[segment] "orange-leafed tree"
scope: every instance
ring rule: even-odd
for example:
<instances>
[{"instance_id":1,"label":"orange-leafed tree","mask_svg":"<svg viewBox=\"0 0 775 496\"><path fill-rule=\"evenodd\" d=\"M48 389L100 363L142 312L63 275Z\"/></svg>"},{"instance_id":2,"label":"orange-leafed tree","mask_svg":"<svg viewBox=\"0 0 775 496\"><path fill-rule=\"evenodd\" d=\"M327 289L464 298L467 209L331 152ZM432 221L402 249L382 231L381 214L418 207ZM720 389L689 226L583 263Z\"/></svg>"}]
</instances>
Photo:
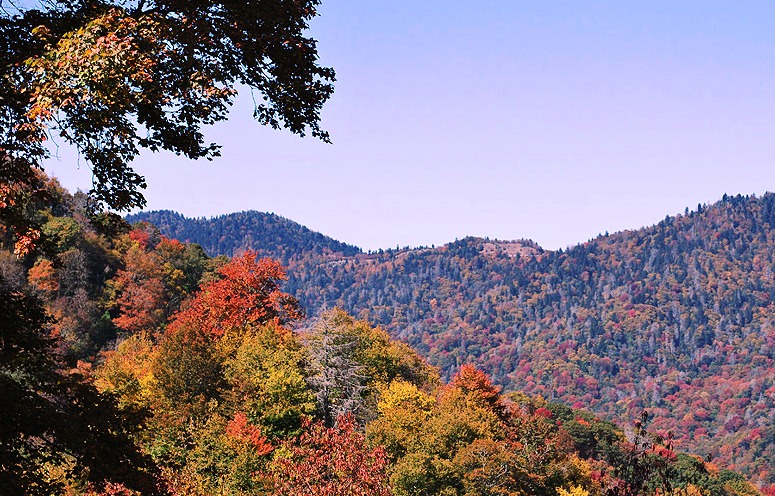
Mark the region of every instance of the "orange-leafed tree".
<instances>
[{"instance_id":1,"label":"orange-leafed tree","mask_svg":"<svg viewBox=\"0 0 775 496\"><path fill-rule=\"evenodd\" d=\"M28 282L33 289L44 294L51 294L55 292L59 289L59 285L56 270L52 262L46 259L40 259L28 272Z\"/></svg>"},{"instance_id":2,"label":"orange-leafed tree","mask_svg":"<svg viewBox=\"0 0 775 496\"><path fill-rule=\"evenodd\" d=\"M266 258L258 259L254 251L247 251L219 269L220 278L203 286L201 291L186 309L180 312L171 326L171 331L182 325L193 324L202 329L206 329L217 337L232 329L239 329L251 325L261 325L272 321L283 324L301 317L302 313L297 301L290 295L280 290L280 282L286 278L285 272L279 262Z\"/></svg>"},{"instance_id":3,"label":"orange-leafed tree","mask_svg":"<svg viewBox=\"0 0 775 496\"><path fill-rule=\"evenodd\" d=\"M462 366L458 372L453 378L449 387L458 389L463 393L480 403L484 406L488 407L502 419L506 417L506 407L501 399L500 388L494 385L489 377L482 371L472 365L468 364Z\"/></svg>"},{"instance_id":4,"label":"orange-leafed tree","mask_svg":"<svg viewBox=\"0 0 775 496\"><path fill-rule=\"evenodd\" d=\"M118 271L115 280L115 287L118 292L117 303L121 314L113 320L116 326L130 333L146 330L153 330L164 322L166 302L166 296L162 279L162 268L155 253L147 252L136 242L127 252L125 259L125 269Z\"/></svg>"}]
</instances>

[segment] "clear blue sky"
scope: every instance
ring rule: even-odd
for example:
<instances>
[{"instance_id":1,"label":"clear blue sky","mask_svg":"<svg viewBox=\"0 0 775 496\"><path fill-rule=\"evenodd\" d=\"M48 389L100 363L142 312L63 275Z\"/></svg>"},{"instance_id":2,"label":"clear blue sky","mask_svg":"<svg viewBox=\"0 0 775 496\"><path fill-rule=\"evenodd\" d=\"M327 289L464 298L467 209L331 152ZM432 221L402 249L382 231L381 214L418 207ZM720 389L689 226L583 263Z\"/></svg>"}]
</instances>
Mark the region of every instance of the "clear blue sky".
<instances>
[{"instance_id":1,"label":"clear blue sky","mask_svg":"<svg viewBox=\"0 0 775 496\"><path fill-rule=\"evenodd\" d=\"M173 209L190 216L207 216L249 209L274 212L335 238L367 249L440 244L470 235L504 239L530 238L551 250L582 242L602 232L637 228L728 194L760 194L775 189L775 2L683 1L578 1L324 0L311 33L318 41L323 64L337 69L336 93L323 112L324 127L332 133L333 146L262 127L251 120L252 102L247 94L237 100L228 122L211 129L207 138L223 145L223 156L214 162L189 162L168 154L144 154L135 165L148 179L148 209ZM69 188L88 188L90 173L64 150L47 167Z\"/></svg>"}]
</instances>

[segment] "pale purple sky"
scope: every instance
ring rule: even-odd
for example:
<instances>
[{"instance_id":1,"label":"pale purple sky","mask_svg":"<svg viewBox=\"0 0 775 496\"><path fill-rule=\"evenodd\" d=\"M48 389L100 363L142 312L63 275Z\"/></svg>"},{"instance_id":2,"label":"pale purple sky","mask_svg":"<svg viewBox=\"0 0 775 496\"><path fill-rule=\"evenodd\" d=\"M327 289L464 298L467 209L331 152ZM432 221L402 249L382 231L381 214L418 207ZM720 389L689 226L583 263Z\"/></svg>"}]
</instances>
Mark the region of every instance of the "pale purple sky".
<instances>
[{"instance_id":1,"label":"pale purple sky","mask_svg":"<svg viewBox=\"0 0 775 496\"><path fill-rule=\"evenodd\" d=\"M228 122L210 129L206 137L223 145L222 157L213 162L190 162L168 154L144 154L135 165L148 179L148 209L173 209L189 216L207 216L251 209L274 212L322 233L366 249L442 244L469 235L506 239L529 238L550 250L576 244L603 232L642 227L727 194L760 194L775 189L775 2L683 1L580 1L324 0L311 32L318 41L323 64L337 69L336 91L323 112L323 126L332 133L333 146L264 128L252 121L252 102L247 94L237 100ZM46 165L68 188L89 188L90 172L84 163L78 169L68 151Z\"/></svg>"}]
</instances>

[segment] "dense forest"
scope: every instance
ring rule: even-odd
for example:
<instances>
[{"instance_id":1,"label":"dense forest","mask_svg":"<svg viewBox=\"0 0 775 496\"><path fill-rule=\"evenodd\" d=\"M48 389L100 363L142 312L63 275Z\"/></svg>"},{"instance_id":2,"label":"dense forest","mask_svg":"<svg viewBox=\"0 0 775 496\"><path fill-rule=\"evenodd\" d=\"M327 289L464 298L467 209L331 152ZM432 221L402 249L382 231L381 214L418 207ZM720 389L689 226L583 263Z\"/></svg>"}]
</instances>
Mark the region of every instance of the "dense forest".
<instances>
[{"instance_id":1,"label":"dense forest","mask_svg":"<svg viewBox=\"0 0 775 496\"><path fill-rule=\"evenodd\" d=\"M252 211L229 214L207 219L203 218L191 219L171 211L154 211L149 213L141 212L125 217L130 224L143 220L154 225L166 236L180 241L199 244L209 256L225 255L230 257L250 248L261 256L268 256L276 259L285 265L306 257L318 257L328 255L353 256L362 252L359 248L337 241L277 215Z\"/></svg>"},{"instance_id":2,"label":"dense forest","mask_svg":"<svg viewBox=\"0 0 775 496\"><path fill-rule=\"evenodd\" d=\"M220 145L205 140L204 128L225 120L239 90L253 95L253 115L261 125L330 142L320 111L334 90L335 71L322 64L309 28L321 1L50 1L4 3L0 13L0 337L0 495L375 495L518 496L775 495L775 412L773 308L773 197L730 197L644 229L604 236L565 251L548 251L528 241L506 242L469 238L438 247L366 253L274 215L248 212L192 221L170 212L124 219L106 209L124 212L145 206L146 179L132 167L141 153L166 151L195 160L219 157ZM71 194L41 170L59 143L73 147L93 175L90 192Z\"/></svg>"},{"instance_id":3,"label":"dense forest","mask_svg":"<svg viewBox=\"0 0 775 496\"><path fill-rule=\"evenodd\" d=\"M604 418L625 424L645 408L654 414L653 426L674 432L676 446L741 471L760 484L775 485L775 356L773 254L775 247L775 194L758 197L726 196L713 206L702 205L647 228L602 236L566 250L548 251L529 241L506 242L469 237L441 247L395 250L369 254L309 253L300 242L295 249L286 245L280 255L290 264L286 287L312 316L322 308L338 306L359 318L385 327L394 338L403 339L440 370L443 378L450 379L462 364L476 364L508 391L518 391L593 411ZM201 231L187 231L187 240L213 242L216 231L223 240L235 235L209 229L209 224L200 220ZM240 248L264 249L271 256L271 244L247 244L243 235ZM147 213L138 218L156 222L158 213ZM162 231L177 229L161 221ZM257 220L266 214L251 213Z\"/></svg>"},{"instance_id":4,"label":"dense forest","mask_svg":"<svg viewBox=\"0 0 775 496\"><path fill-rule=\"evenodd\" d=\"M648 408L619 427L586 410L567 406L545 395L500 390L482 370L469 363L441 374L405 343L390 338L386 330L333 307L306 319L299 301L285 290L286 273L280 263L247 250L233 257L209 257L200 246L167 238L147 222L130 225L117 216L99 211L85 194L70 195L53 180L40 175L36 193L13 205L35 236L20 237L3 225L0 277L2 339L0 349L0 382L6 401L0 402L0 494L133 495L137 494L416 495L607 495L660 494L754 495L762 493L739 474L714 461L680 452L675 436L660 426Z\"/></svg>"}]
</instances>

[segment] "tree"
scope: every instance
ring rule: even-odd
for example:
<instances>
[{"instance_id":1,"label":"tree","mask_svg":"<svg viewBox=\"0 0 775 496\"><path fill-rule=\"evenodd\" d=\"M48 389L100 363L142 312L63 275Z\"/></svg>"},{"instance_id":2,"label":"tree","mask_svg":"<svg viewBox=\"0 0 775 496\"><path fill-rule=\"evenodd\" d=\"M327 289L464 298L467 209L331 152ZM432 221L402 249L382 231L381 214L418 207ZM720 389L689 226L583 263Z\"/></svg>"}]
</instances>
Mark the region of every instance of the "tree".
<instances>
[{"instance_id":1,"label":"tree","mask_svg":"<svg viewBox=\"0 0 775 496\"><path fill-rule=\"evenodd\" d=\"M0 89L0 171L3 183L30 183L30 173L47 153L42 143L53 133L75 146L93 169L94 181L91 193L103 204L121 210L146 203L140 192L146 181L129 166L141 149L170 151L193 159L217 157L218 145L205 143L201 126L224 120L240 84L262 96L253 111L258 122L276 128L284 127L301 136L309 133L328 142L328 135L320 126L320 108L333 92L334 70L319 66L315 40L304 35L312 18L317 15L319 0L246 2L241 0L142 0L94 2L79 0L54 0L43 2L0 3Z\"/></svg>"},{"instance_id":2,"label":"tree","mask_svg":"<svg viewBox=\"0 0 775 496\"><path fill-rule=\"evenodd\" d=\"M41 225L30 214L50 198L44 175L40 171L32 169L29 162L6 155L0 144L0 234L3 244L13 244L16 256L24 256L32 252L41 235ZM4 109L0 105L0 116ZM0 134L4 130L0 126ZM3 97L0 93L0 103Z\"/></svg>"},{"instance_id":3,"label":"tree","mask_svg":"<svg viewBox=\"0 0 775 496\"><path fill-rule=\"evenodd\" d=\"M299 434L303 418L315 413L315 402L304 377L302 366L304 355L301 345L292 332L271 324L256 328L251 328L228 343L224 339L220 344L220 352L226 356L224 371L231 388L226 398L238 409L244 410L250 419L271 439Z\"/></svg>"},{"instance_id":4,"label":"tree","mask_svg":"<svg viewBox=\"0 0 775 496\"><path fill-rule=\"evenodd\" d=\"M448 385L438 388L434 399L410 384L399 379L383 390L379 404L380 417L366 427L369 441L384 447L391 464L389 473L395 495L428 495L490 496L556 495L559 487L581 484L586 490L595 485L586 474L591 471L585 461L573 455L571 438L552 421L543 416L543 412L526 413L501 397L487 375L471 366L463 366Z\"/></svg>"},{"instance_id":5,"label":"tree","mask_svg":"<svg viewBox=\"0 0 775 496\"><path fill-rule=\"evenodd\" d=\"M377 414L378 390L396 380L403 380L429 392L438 385L438 373L404 343L391 340L387 332L378 327L372 327L368 322L355 319L342 310L335 308L322 313L302 335L309 357L309 382L316 394L320 414L327 426L331 426L338 416L348 413L354 413L360 422L373 418Z\"/></svg>"},{"instance_id":6,"label":"tree","mask_svg":"<svg viewBox=\"0 0 775 496\"><path fill-rule=\"evenodd\" d=\"M67 372L53 349L57 343L48 336L46 326L48 322L41 305L37 300L21 292L9 289L0 278L0 389L3 393L0 412L0 494L42 494L65 493L68 484L92 482L98 487L109 481L124 483L128 488L140 490L145 494L155 494L157 481L150 460L141 455L130 439L127 431L141 420L128 412L119 412L110 398L97 392L94 387L84 382L78 374Z\"/></svg>"},{"instance_id":7,"label":"tree","mask_svg":"<svg viewBox=\"0 0 775 496\"><path fill-rule=\"evenodd\" d=\"M356 358L358 347L358 336L349 331L353 321L348 315L337 309L322 314L304 335L304 339L310 358L308 382L315 393L319 414L326 426L331 427L339 416L347 414L358 414L363 409L366 377L364 373L365 368Z\"/></svg>"},{"instance_id":8,"label":"tree","mask_svg":"<svg viewBox=\"0 0 775 496\"><path fill-rule=\"evenodd\" d=\"M60 289L56 275L56 271L51 261L44 259L40 259L28 272L28 282L33 289L41 293L53 293Z\"/></svg>"},{"instance_id":9,"label":"tree","mask_svg":"<svg viewBox=\"0 0 775 496\"><path fill-rule=\"evenodd\" d=\"M114 281L114 288L118 292L117 305L121 313L113 320L116 326L129 333L145 330L153 330L164 322L166 304L166 296L161 276L163 270L156 254L144 252L138 245L132 245L124 257L125 269L118 271Z\"/></svg>"},{"instance_id":10,"label":"tree","mask_svg":"<svg viewBox=\"0 0 775 496\"><path fill-rule=\"evenodd\" d=\"M472 365L468 364L462 366L449 385L453 388L457 388L481 405L489 408L502 419L506 419L506 408L500 396L500 388L496 387L485 373Z\"/></svg>"},{"instance_id":11,"label":"tree","mask_svg":"<svg viewBox=\"0 0 775 496\"><path fill-rule=\"evenodd\" d=\"M488 391L492 386L484 375L471 382L470 376L478 374L475 369L467 367L455 377L450 385L438 389L435 399L404 382L396 381L385 390L378 406L381 416L369 425L367 431L370 441L385 446L388 455L394 463L390 468L391 482L396 495L463 495L464 482L458 456L477 440L493 440L504 436L505 428L489 401L485 400L479 385L486 384ZM477 383L476 389L468 389L461 385Z\"/></svg>"},{"instance_id":12,"label":"tree","mask_svg":"<svg viewBox=\"0 0 775 496\"><path fill-rule=\"evenodd\" d=\"M676 455L673 449L673 434L669 432L666 438L648 431L646 427L649 420L649 413L644 410L641 414L641 419L635 422L634 437L631 444L627 446L627 460L619 469L617 475L623 480L626 485L623 489L623 494L640 493L654 490L671 492L673 488L672 471Z\"/></svg>"},{"instance_id":13,"label":"tree","mask_svg":"<svg viewBox=\"0 0 775 496\"><path fill-rule=\"evenodd\" d=\"M352 495L375 496L387 496L391 494L386 474L387 460L383 449L378 447L372 449L367 446L363 435L355 431L355 420L351 414L339 418L334 427L327 428L321 423L309 425L307 431L284 445L289 455L277 461L274 476L274 494L284 496L339 496Z\"/></svg>"},{"instance_id":14,"label":"tree","mask_svg":"<svg viewBox=\"0 0 775 496\"><path fill-rule=\"evenodd\" d=\"M265 258L258 260L255 252L248 251L218 269L219 279L205 284L190 304L176 316L170 327L173 333L178 326L192 325L214 335L221 336L232 330L242 329L250 325L259 325L271 322L284 324L301 317L302 313L295 298L280 290L280 282L286 278L284 270L277 261Z\"/></svg>"}]
</instances>

